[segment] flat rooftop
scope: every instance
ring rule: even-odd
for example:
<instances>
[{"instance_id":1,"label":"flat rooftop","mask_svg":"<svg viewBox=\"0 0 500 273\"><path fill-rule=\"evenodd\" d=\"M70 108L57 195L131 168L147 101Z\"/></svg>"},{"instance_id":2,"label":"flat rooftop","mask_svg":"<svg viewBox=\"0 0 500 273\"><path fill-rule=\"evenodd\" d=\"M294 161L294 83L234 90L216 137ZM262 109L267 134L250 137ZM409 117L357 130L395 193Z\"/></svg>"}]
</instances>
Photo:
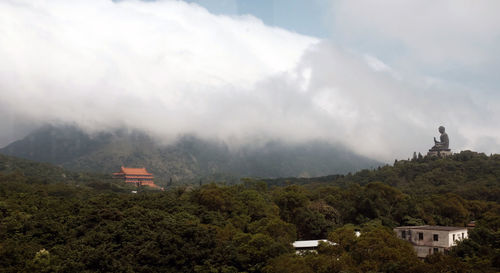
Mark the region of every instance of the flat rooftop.
<instances>
[{"instance_id":1,"label":"flat rooftop","mask_svg":"<svg viewBox=\"0 0 500 273\"><path fill-rule=\"evenodd\" d=\"M428 230L434 230L445 231L464 230L468 228L464 227L460 227L444 226L438 226L425 225L421 226L404 226L394 228L396 229L409 229Z\"/></svg>"},{"instance_id":2,"label":"flat rooftop","mask_svg":"<svg viewBox=\"0 0 500 273\"><path fill-rule=\"evenodd\" d=\"M313 247L317 247L321 241L324 242L332 244L334 244L325 239L320 239L322 240L310 240L296 241L293 243L293 247L296 248L304 248Z\"/></svg>"}]
</instances>

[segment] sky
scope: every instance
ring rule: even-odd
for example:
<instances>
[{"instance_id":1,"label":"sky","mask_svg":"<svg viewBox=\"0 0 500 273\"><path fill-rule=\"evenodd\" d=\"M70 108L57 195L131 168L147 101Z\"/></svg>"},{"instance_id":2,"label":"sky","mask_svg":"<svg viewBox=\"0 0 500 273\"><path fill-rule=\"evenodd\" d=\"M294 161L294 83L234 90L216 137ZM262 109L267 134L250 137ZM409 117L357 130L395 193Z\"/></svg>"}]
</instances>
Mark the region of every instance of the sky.
<instances>
[{"instance_id":1,"label":"sky","mask_svg":"<svg viewBox=\"0 0 500 273\"><path fill-rule=\"evenodd\" d=\"M410 157L414 151L425 153L433 144L432 138L440 136L436 129L443 124L450 137L450 147L456 152L467 149L488 153L500 153L500 78L500 18L495 14L500 7L500 1L424 0L407 1L291 0L193 0L189 1L87 0L0 0L0 145L4 146L44 124L75 124L92 133L124 127L146 131L165 144L184 134L193 134L204 138L224 140L232 146L276 140L291 142L322 140L346 146L359 154L389 162Z\"/></svg>"},{"instance_id":2,"label":"sky","mask_svg":"<svg viewBox=\"0 0 500 273\"><path fill-rule=\"evenodd\" d=\"M290 31L319 38L323 38L330 37L333 30L329 21L331 14L331 1L325 0L312 0L308 1L302 0L189 0L190 3L195 3L204 7L212 13L220 15L252 15L263 21L265 25L280 27Z\"/></svg>"}]
</instances>

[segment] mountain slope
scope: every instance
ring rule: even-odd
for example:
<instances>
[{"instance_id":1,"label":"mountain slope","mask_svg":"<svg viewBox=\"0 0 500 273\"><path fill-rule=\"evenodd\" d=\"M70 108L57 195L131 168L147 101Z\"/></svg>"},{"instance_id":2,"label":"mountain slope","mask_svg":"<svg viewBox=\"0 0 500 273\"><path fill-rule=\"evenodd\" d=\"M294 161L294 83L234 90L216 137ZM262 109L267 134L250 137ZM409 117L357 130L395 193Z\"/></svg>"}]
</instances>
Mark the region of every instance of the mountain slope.
<instances>
[{"instance_id":1,"label":"mountain slope","mask_svg":"<svg viewBox=\"0 0 500 273\"><path fill-rule=\"evenodd\" d=\"M242 176L263 177L275 177L296 176L307 177L355 171L364 168L377 167L380 163L355 154L344 148L334 146L325 142L315 141L295 145L274 141L258 146L248 145L232 151L224 142L209 141L190 136L181 137L171 145L160 145L144 133L121 130L110 133L102 133L90 135L75 127L69 126L46 126L15 142L1 149L0 153L59 165L71 170L109 173L117 170L120 166L145 167L155 174L159 183L168 181L171 177L174 181L194 181L200 179L208 179L222 181L232 181Z\"/></svg>"},{"instance_id":2,"label":"mountain slope","mask_svg":"<svg viewBox=\"0 0 500 273\"><path fill-rule=\"evenodd\" d=\"M66 181L67 173L63 168L51 165L51 164L32 161L4 155L0 154L0 173L6 174L17 173L22 175L31 179L36 178L44 179L44 180L56 182Z\"/></svg>"},{"instance_id":3,"label":"mountain slope","mask_svg":"<svg viewBox=\"0 0 500 273\"><path fill-rule=\"evenodd\" d=\"M431 157L425 157L417 159L396 161L394 165L388 165L370 170L366 169L353 174L343 175L331 175L322 177L304 178L286 178L264 179L270 186L280 186L291 184L307 185L309 187L315 187L319 185L333 185L347 188L355 184L360 185L381 182L399 189L408 194L421 197L430 196L434 194L445 194L452 193L470 200L476 199L500 202L500 155L496 154L488 156L484 154L467 150L459 152L445 158Z\"/></svg>"}]
</instances>

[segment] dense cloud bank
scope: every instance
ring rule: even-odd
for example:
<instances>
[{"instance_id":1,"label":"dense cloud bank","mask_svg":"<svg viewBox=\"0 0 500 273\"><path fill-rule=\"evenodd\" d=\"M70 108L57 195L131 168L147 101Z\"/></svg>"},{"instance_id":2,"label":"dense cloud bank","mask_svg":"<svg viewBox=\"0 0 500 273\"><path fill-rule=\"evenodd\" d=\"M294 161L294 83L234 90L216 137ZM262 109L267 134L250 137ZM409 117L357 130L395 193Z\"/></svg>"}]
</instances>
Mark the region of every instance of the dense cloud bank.
<instances>
[{"instance_id":1,"label":"dense cloud bank","mask_svg":"<svg viewBox=\"0 0 500 273\"><path fill-rule=\"evenodd\" d=\"M499 95L489 90L476 90L464 84L420 75L383 62L374 56L341 46L331 41L323 41L265 25L253 16L232 17L212 14L198 5L177 1L159 1L155 2L90 0L82 1L0 1L0 112L5 118L0 123L2 130L0 141L6 141L33 126L44 123L74 123L92 132L122 127L143 130L166 142L170 141L183 134L195 134L202 137L222 139L236 146L241 143L279 139L292 142L320 139L343 144L362 154L390 161L395 157L406 157L414 151L425 151L432 143L432 137L438 135L437 127L442 124L448 128L453 149L480 149L485 152L500 152L500 132L496 124L500 123ZM343 7L354 12L355 8Z\"/></svg>"}]
</instances>

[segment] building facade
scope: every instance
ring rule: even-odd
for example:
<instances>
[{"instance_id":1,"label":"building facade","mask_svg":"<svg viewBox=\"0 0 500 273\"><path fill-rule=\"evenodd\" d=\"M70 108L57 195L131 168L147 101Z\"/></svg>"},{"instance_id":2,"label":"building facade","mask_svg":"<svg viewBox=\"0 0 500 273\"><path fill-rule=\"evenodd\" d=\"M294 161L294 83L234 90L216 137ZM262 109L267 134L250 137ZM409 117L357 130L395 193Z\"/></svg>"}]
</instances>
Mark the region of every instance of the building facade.
<instances>
[{"instance_id":1,"label":"building facade","mask_svg":"<svg viewBox=\"0 0 500 273\"><path fill-rule=\"evenodd\" d=\"M394 230L399 238L406 240L413 244L418 257L423 258L430 254L440 252L442 253L446 251L451 247L457 244L458 241L468 238L467 228L466 227L432 226L426 225L424 226L404 226L395 228Z\"/></svg>"},{"instance_id":2,"label":"building facade","mask_svg":"<svg viewBox=\"0 0 500 273\"><path fill-rule=\"evenodd\" d=\"M148 186L157 188L158 186L154 183L153 179L154 179L153 175L150 173L144 168L127 168L122 166L120 171L112 174L114 178L123 180L126 183L132 183L136 185L137 186Z\"/></svg>"}]
</instances>

